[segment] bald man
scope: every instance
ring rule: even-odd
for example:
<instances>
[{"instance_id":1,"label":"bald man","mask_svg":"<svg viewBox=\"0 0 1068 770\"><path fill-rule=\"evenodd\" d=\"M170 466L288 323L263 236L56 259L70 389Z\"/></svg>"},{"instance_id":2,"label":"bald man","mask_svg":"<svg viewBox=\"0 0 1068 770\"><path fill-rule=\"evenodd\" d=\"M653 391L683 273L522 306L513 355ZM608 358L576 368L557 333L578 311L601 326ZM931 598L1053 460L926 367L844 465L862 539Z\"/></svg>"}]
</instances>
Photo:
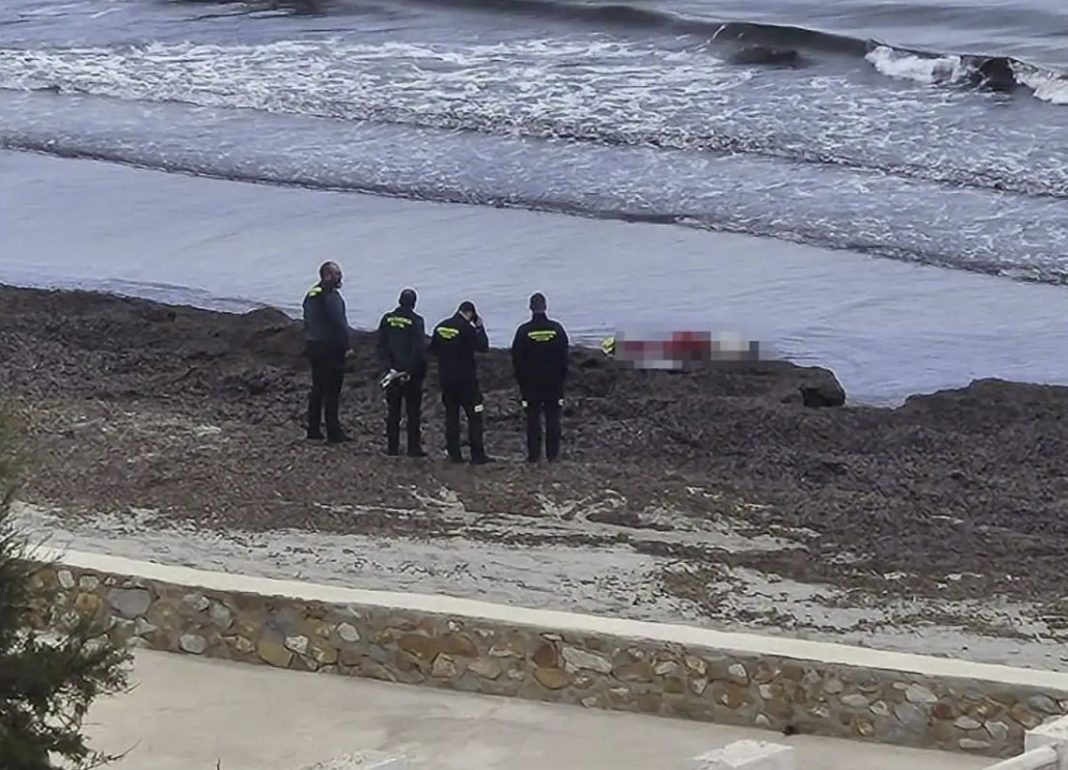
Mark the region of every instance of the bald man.
<instances>
[{"instance_id":1,"label":"bald man","mask_svg":"<svg viewBox=\"0 0 1068 770\"><path fill-rule=\"evenodd\" d=\"M326 262L319 268L320 281L306 293L303 302L303 316L306 345L305 354L311 364L312 386L308 401L307 436L309 440L323 440L322 425L325 418L327 444L338 444L350 440L341 427L339 416L339 405L344 376L344 363L350 344L345 302L339 291L342 284L342 270L335 262Z\"/></svg>"}]
</instances>

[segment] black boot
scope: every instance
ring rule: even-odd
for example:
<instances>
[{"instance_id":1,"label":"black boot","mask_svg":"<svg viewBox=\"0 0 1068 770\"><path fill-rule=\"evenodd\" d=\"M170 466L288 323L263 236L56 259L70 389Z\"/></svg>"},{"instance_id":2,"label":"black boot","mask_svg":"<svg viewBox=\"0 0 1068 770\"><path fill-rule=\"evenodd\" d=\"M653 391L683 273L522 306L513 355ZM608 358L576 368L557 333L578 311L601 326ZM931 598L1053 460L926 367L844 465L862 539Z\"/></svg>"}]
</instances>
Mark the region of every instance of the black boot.
<instances>
[{"instance_id":1,"label":"black boot","mask_svg":"<svg viewBox=\"0 0 1068 770\"><path fill-rule=\"evenodd\" d=\"M422 448L422 439L421 432L417 427L414 431L409 427L406 444L407 446L407 453L409 457L426 457L427 453Z\"/></svg>"}]
</instances>

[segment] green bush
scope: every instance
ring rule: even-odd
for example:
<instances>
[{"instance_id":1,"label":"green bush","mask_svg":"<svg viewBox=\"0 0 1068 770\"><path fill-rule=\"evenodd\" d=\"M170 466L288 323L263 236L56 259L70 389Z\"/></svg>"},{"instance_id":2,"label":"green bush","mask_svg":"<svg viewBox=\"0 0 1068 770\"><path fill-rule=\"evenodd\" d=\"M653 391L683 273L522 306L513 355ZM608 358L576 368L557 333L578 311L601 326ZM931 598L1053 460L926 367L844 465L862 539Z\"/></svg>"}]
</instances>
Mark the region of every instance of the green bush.
<instances>
[{"instance_id":1,"label":"green bush","mask_svg":"<svg viewBox=\"0 0 1068 770\"><path fill-rule=\"evenodd\" d=\"M0 408L0 768L7 770L43 770L96 767L114 758L90 750L82 733L82 721L91 703L100 695L118 693L126 688L126 649L111 642L100 626L90 619L67 617L47 633L31 629L43 603L47 608L50 599L33 580L41 565L32 561L32 550L25 537L12 526L10 513L16 490L26 471L23 425L11 408Z\"/></svg>"}]
</instances>

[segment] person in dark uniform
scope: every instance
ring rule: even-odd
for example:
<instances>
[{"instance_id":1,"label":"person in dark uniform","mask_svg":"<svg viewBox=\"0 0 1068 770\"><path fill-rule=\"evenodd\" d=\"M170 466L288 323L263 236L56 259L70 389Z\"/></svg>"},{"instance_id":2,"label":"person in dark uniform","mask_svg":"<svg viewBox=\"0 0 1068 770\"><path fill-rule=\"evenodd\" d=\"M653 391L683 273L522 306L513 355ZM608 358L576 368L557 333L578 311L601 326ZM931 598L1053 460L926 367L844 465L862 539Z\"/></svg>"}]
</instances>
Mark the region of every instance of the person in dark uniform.
<instances>
[{"instance_id":1,"label":"person in dark uniform","mask_svg":"<svg viewBox=\"0 0 1068 770\"><path fill-rule=\"evenodd\" d=\"M537 462L541 459L542 441L542 414L545 421L545 455L547 460L554 461L559 457L561 434L560 417L563 404L564 386L568 371L569 340L561 323L548 318L546 298L540 292L530 297L529 307L532 313L532 319L518 327L511 348L514 371L526 416L528 462Z\"/></svg>"},{"instance_id":2,"label":"person in dark uniform","mask_svg":"<svg viewBox=\"0 0 1068 770\"><path fill-rule=\"evenodd\" d=\"M345 359L350 347L350 342L345 303L339 291L342 283L342 271L335 262L326 262L319 268L320 281L307 292L303 301L303 314L305 338L305 354L311 365L312 386L308 404L307 437L312 440L323 439L322 424L325 417L327 443L334 444L350 441L341 426L339 418L339 404L344 375Z\"/></svg>"},{"instance_id":3,"label":"person in dark uniform","mask_svg":"<svg viewBox=\"0 0 1068 770\"><path fill-rule=\"evenodd\" d=\"M488 351L489 345L487 335L473 303L465 301L459 307L455 315L439 323L431 336L430 350L437 357L443 402L446 414L446 443L449 461L455 463L463 462L460 444L460 408L465 411L468 423L472 464L483 464L491 461L485 452L483 433L483 403L477 376L476 353Z\"/></svg>"},{"instance_id":4,"label":"person in dark uniform","mask_svg":"<svg viewBox=\"0 0 1068 770\"><path fill-rule=\"evenodd\" d=\"M378 356L384 370L386 386L387 416L386 421L387 453L392 456L399 455L401 411L402 401L406 408L407 454L413 457L426 457L421 445L421 410L423 382L426 372L426 340L424 319L413 311L418 297L413 289L406 289L401 292L396 309L382 317L378 329L377 346Z\"/></svg>"}]
</instances>

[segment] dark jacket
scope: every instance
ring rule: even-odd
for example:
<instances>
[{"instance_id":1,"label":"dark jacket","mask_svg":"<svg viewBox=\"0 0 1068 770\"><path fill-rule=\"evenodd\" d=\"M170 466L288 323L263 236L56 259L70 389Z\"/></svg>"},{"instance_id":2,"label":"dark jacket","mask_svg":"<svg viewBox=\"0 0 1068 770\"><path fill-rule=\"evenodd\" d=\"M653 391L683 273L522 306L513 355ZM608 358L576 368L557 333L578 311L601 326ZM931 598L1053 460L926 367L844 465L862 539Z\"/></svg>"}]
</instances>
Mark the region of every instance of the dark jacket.
<instances>
[{"instance_id":1,"label":"dark jacket","mask_svg":"<svg viewBox=\"0 0 1068 770\"><path fill-rule=\"evenodd\" d=\"M343 356L350 349L350 340L344 299L336 289L325 287L320 283L310 288L303 300L303 318L307 354L315 356Z\"/></svg>"},{"instance_id":2,"label":"dark jacket","mask_svg":"<svg viewBox=\"0 0 1068 770\"><path fill-rule=\"evenodd\" d=\"M566 332L561 324L549 318L543 313L535 313L531 320L518 327L512 345L511 351L515 376L523 397L552 398L561 398L568 371L569 342Z\"/></svg>"},{"instance_id":3,"label":"dark jacket","mask_svg":"<svg viewBox=\"0 0 1068 770\"><path fill-rule=\"evenodd\" d=\"M394 369L402 372L406 372L413 378L423 378L426 372L426 340L424 319L412 310L404 307L397 307L394 311L385 314L379 324L377 338L377 351L379 360L384 370Z\"/></svg>"},{"instance_id":4,"label":"dark jacket","mask_svg":"<svg viewBox=\"0 0 1068 770\"><path fill-rule=\"evenodd\" d=\"M430 340L430 350L438 359L440 381L445 386L477 383L476 353L489 351L488 338L484 329L475 327L459 313L452 317L441 322L436 326Z\"/></svg>"}]
</instances>

